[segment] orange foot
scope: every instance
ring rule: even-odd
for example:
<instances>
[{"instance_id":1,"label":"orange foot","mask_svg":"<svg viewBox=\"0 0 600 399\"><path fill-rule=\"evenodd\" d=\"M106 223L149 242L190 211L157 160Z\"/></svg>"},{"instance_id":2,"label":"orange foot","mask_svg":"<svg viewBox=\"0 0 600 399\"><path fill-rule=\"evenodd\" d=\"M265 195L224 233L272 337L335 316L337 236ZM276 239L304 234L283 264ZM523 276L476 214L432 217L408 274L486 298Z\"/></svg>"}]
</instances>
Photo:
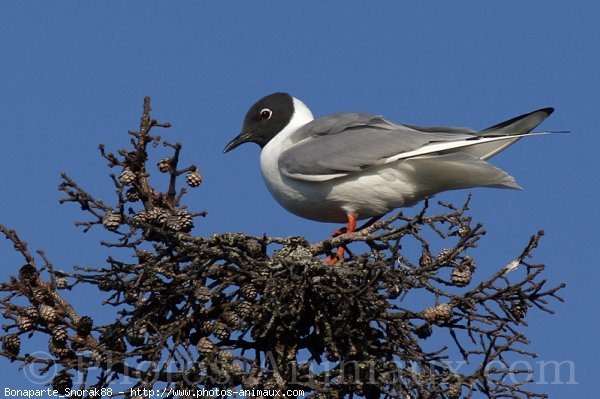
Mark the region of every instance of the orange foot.
<instances>
[{"instance_id":1,"label":"orange foot","mask_svg":"<svg viewBox=\"0 0 600 399\"><path fill-rule=\"evenodd\" d=\"M342 228L335 231L332 234L333 238L343 234L355 232L356 228L356 216L351 214L347 214L348 222L347 227ZM325 259L325 263L329 265L333 265L339 261L343 260L345 251L343 246L337 247L336 255L331 256Z\"/></svg>"}]
</instances>

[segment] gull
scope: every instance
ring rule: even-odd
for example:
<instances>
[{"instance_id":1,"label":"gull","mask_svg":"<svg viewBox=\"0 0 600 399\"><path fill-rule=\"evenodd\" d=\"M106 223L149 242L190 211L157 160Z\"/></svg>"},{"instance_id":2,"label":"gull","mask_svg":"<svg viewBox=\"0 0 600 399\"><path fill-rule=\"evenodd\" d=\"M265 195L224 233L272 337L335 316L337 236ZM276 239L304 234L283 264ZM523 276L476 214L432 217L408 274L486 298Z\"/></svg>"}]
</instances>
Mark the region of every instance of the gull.
<instances>
[{"instance_id":1,"label":"gull","mask_svg":"<svg viewBox=\"0 0 600 399\"><path fill-rule=\"evenodd\" d=\"M253 142L261 146L260 165L265 184L275 200L288 211L303 218L324 222L346 223L346 228L337 230L334 235L356 231L357 220L376 219L397 208L410 206L443 191L480 187L520 189L513 176L486 161L523 137L544 134L549 132L532 133L533 129L553 112L554 108L544 108L518 116L480 131L462 127L429 127L392 123L381 116L355 112L339 113L315 118L309 108L300 100L286 93L279 92L265 96L252 105L245 116L241 133L226 145L224 152L228 152L246 142ZM344 250L342 246L327 263L333 263L343 259Z\"/></svg>"}]
</instances>

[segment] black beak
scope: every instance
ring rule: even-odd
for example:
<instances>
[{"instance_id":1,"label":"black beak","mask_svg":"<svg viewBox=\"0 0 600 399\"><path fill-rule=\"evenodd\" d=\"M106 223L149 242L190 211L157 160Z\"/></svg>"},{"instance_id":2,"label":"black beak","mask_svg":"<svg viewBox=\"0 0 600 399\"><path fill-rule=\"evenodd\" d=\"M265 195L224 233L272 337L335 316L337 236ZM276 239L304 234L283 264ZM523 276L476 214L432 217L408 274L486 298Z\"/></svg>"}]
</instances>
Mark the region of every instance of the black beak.
<instances>
[{"instance_id":1,"label":"black beak","mask_svg":"<svg viewBox=\"0 0 600 399\"><path fill-rule=\"evenodd\" d=\"M223 151L225 153L226 153L234 149L240 145L246 142L248 142L252 140L252 133L250 132L242 132L236 137L227 144Z\"/></svg>"}]
</instances>

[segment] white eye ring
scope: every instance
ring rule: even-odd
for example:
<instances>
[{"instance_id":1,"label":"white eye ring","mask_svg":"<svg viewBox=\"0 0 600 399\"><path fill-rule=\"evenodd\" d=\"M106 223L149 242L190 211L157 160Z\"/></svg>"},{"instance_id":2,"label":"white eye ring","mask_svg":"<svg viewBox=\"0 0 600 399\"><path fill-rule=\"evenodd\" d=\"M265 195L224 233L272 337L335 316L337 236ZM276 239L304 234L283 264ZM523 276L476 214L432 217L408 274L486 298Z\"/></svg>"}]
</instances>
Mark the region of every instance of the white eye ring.
<instances>
[{"instance_id":1,"label":"white eye ring","mask_svg":"<svg viewBox=\"0 0 600 399\"><path fill-rule=\"evenodd\" d=\"M266 108L263 108L259 113L260 118L264 120L266 120L270 119L272 115L272 111L270 109Z\"/></svg>"}]
</instances>

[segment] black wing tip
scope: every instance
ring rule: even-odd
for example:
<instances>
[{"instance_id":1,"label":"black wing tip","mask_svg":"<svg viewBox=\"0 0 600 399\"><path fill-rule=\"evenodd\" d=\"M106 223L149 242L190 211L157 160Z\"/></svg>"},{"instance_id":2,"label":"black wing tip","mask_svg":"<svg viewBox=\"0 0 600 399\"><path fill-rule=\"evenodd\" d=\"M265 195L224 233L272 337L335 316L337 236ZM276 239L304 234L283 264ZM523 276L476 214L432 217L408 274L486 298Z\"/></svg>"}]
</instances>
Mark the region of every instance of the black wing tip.
<instances>
[{"instance_id":1,"label":"black wing tip","mask_svg":"<svg viewBox=\"0 0 600 399\"><path fill-rule=\"evenodd\" d=\"M483 133L495 130L503 127L508 126L523 119L536 114L537 113L543 113L545 114L541 119L536 125L536 126L553 113L555 109L552 107L546 107L521 115L517 116L508 120L504 121L480 131L479 133ZM532 129L536 127L534 126Z\"/></svg>"},{"instance_id":2,"label":"black wing tip","mask_svg":"<svg viewBox=\"0 0 600 399\"><path fill-rule=\"evenodd\" d=\"M551 115L555 110L555 108L553 107L547 107L539 109L536 111L533 112L542 112L547 114L547 116Z\"/></svg>"}]
</instances>

